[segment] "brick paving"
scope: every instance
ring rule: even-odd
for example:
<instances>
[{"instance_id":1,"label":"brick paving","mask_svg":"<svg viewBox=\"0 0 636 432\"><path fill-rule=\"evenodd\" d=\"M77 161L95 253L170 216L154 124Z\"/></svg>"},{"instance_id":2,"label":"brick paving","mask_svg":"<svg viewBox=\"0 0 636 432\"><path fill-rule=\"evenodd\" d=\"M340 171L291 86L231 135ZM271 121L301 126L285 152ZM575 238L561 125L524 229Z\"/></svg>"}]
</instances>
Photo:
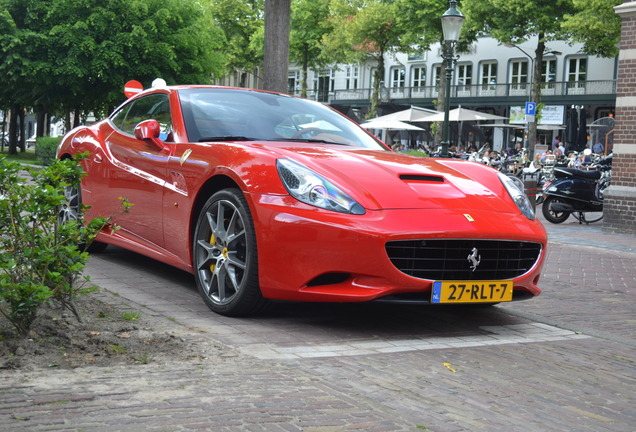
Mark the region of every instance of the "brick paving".
<instances>
[{"instance_id":1,"label":"brick paving","mask_svg":"<svg viewBox=\"0 0 636 432\"><path fill-rule=\"evenodd\" d=\"M192 276L118 249L93 257L87 271L96 284L151 313L175 320L174 328L187 333L204 348L211 344L225 347L224 355L195 360L129 367L29 371L0 371L0 431L441 431L636 431L636 250L636 237L603 232L602 224L586 226L568 222L562 225L545 225L550 235L549 261L541 282L544 293L535 299L482 309L367 305L281 305L267 316L244 319L224 318L209 312L194 290Z\"/></svg>"}]
</instances>

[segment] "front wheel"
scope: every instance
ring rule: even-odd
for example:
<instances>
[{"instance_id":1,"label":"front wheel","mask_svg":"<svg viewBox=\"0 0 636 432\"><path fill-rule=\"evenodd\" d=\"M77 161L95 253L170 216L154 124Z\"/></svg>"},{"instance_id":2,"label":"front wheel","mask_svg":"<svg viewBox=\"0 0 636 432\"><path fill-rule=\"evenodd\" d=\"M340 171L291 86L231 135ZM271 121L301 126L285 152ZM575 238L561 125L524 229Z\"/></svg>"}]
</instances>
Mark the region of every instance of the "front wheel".
<instances>
[{"instance_id":1,"label":"front wheel","mask_svg":"<svg viewBox=\"0 0 636 432\"><path fill-rule=\"evenodd\" d=\"M600 221L603 217L603 212L601 211L599 212L577 212L575 216L579 221L581 223L585 223L587 224L596 222Z\"/></svg>"},{"instance_id":2,"label":"front wheel","mask_svg":"<svg viewBox=\"0 0 636 432\"><path fill-rule=\"evenodd\" d=\"M552 203L564 203L564 200L558 197L552 196L547 196L544 201L542 205L542 212L544 217L551 223L558 224L563 222L569 217L570 213L568 212L558 212L552 209Z\"/></svg>"},{"instance_id":3,"label":"front wheel","mask_svg":"<svg viewBox=\"0 0 636 432\"><path fill-rule=\"evenodd\" d=\"M197 287L204 301L211 310L222 315L231 316L243 316L258 312L266 304L266 300L262 297L258 283L258 270L257 249L255 231L248 205L241 191L237 189L227 189L218 192L211 196L201 210L196 225L193 246L193 263Z\"/></svg>"}]
</instances>

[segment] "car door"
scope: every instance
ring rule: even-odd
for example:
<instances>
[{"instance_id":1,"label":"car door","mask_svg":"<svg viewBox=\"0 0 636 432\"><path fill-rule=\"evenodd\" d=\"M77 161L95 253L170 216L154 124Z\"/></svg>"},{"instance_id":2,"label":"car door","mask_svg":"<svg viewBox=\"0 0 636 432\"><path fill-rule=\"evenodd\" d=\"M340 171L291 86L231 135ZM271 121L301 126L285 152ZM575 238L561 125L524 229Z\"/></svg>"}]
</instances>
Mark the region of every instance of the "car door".
<instances>
[{"instance_id":1,"label":"car door","mask_svg":"<svg viewBox=\"0 0 636 432\"><path fill-rule=\"evenodd\" d=\"M119 203L120 198L125 198L133 205L126 214L117 214L114 221L122 230L121 235L134 236L163 248L164 241L162 215L163 200L169 154L167 150L151 142L135 139L134 128L139 122L150 119L158 120L162 127L162 137L165 141L170 139L171 118L168 94L160 93L146 96L135 100L123 110L115 114L111 120L116 129L106 138L105 147L111 162L107 165L106 177L108 185L102 196L112 203Z\"/></svg>"}]
</instances>

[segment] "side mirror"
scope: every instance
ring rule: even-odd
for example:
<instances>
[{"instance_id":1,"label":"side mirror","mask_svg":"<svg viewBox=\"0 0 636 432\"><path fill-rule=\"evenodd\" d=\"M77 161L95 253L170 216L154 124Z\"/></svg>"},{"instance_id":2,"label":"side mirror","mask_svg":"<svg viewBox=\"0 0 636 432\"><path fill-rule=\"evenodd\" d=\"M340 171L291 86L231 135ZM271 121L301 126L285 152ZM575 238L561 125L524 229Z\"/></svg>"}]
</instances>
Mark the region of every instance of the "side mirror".
<instances>
[{"instance_id":1,"label":"side mirror","mask_svg":"<svg viewBox=\"0 0 636 432\"><path fill-rule=\"evenodd\" d=\"M134 129L134 134L137 139L146 141L147 140L151 142L155 145L162 150L166 147L159 138L160 134L160 126L159 122L153 119L140 122Z\"/></svg>"}]
</instances>

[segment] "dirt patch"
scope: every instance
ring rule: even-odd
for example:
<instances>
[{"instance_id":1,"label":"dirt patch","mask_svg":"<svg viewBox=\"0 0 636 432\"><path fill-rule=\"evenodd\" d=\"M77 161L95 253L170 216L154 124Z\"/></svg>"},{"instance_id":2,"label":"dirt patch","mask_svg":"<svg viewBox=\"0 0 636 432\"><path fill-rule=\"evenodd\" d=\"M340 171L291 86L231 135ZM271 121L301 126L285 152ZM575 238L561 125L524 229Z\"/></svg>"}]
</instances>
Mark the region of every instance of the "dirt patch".
<instances>
[{"instance_id":1,"label":"dirt patch","mask_svg":"<svg viewBox=\"0 0 636 432\"><path fill-rule=\"evenodd\" d=\"M52 305L45 306L27 338L19 338L11 325L4 317L0 316L0 369L19 369L32 370L42 368L74 368L86 366L107 366L127 364L131 365L205 359L211 356L223 356L227 348L213 342L202 341L192 329L188 329L162 316L155 316L149 311L132 307L110 293L99 292L81 296L76 300L82 319L80 323L71 312Z\"/></svg>"}]
</instances>

